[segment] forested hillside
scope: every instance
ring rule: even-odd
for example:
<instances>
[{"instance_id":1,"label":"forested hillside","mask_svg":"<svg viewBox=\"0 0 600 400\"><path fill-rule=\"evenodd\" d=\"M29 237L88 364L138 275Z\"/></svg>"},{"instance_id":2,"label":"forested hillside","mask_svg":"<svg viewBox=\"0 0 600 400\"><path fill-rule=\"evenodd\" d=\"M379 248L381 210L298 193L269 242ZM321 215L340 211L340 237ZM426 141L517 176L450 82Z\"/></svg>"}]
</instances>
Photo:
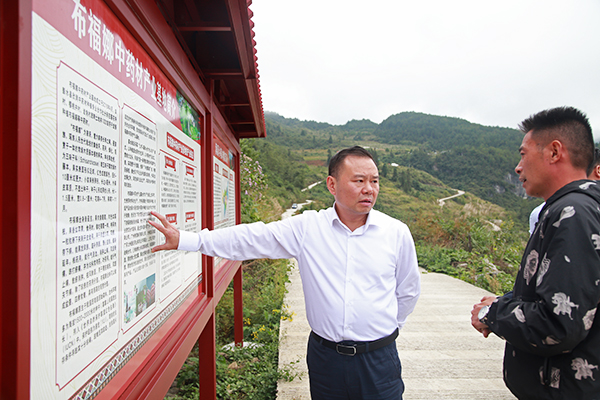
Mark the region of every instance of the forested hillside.
<instances>
[{"instance_id":1,"label":"forested hillside","mask_svg":"<svg viewBox=\"0 0 600 400\"><path fill-rule=\"evenodd\" d=\"M275 196L282 207L290 207L292 203L312 199L312 203L304 208L318 210L333 205L333 197L328 191L325 184L321 183L306 191L300 190L313 182L324 181L327 175L327 160L337 149L359 143L367 147L379 164L380 174L380 190L375 208L406 223L411 230L417 246L419 264L430 271L446 272L499 294L510 289L527 236L526 223L515 224L515 213L479 198L471 192L446 201L442 207L438 200L457 194L456 188L449 186L440 179L421 169L402 165L390 164L387 159L396 157L408 149L385 145L371 140L371 133L365 132L365 140L344 138L347 134L340 127L324 126L319 130L310 130L298 120L284 121L290 123L291 127L279 124L282 136L294 137L305 129L311 141L333 142L331 147L317 148L293 148L275 144L273 139L255 139L243 141L243 150L262 166L262 171L269 185L264 191L266 197ZM255 207L264 207L263 201L256 201ZM422 151L411 147L410 152ZM251 181L246 188L254 187Z\"/></svg>"},{"instance_id":2,"label":"forested hillside","mask_svg":"<svg viewBox=\"0 0 600 400\"><path fill-rule=\"evenodd\" d=\"M482 198L505 208L513 214L517 224L524 226L530 211L540 202L536 199L526 199L520 183L514 169L520 159L518 151L523 135L515 129L483 126L456 118L436 116L412 112L392 115L380 124L367 120L354 120L342 125L337 125L286 118L274 113L265 113L267 128L267 142L281 146L289 151L289 155L298 155L309 165L326 164L329 157L341 148L358 144L372 149L378 160L381 168L395 164L427 172L452 188L468 191Z\"/></svg>"},{"instance_id":3,"label":"forested hillside","mask_svg":"<svg viewBox=\"0 0 600 400\"><path fill-rule=\"evenodd\" d=\"M437 116L413 112L406 112L390 116L385 120L374 130L373 135L383 143L414 145L418 144L421 149L432 151L446 151L466 146L475 147L488 147L515 151L520 145L522 138L522 134L514 129L495 127L490 127L472 123L458 118Z\"/></svg>"}]
</instances>

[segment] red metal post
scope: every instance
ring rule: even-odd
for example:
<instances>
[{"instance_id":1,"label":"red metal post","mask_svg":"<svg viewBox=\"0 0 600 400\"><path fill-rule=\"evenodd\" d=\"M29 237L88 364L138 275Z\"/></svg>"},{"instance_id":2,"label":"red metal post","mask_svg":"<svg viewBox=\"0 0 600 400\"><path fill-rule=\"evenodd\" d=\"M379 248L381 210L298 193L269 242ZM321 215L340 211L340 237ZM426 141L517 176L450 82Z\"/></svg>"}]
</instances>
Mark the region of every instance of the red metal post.
<instances>
[{"instance_id":1,"label":"red metal post","mask_svg":"<svg viewBox=\"0 0 600 400\"><path fill-rule=\"evenodd\" d=\"M244 323L243 308L243 268L241 264L234 278L234 336L236 345L240 345L243 346L244 335L243 328ZM236 187L235 194L236 192L236 203L239 207L236 207L236 222L237 224L241 223L241 180L240 159L242 155L240 150L235 158L235 163L236 179L235 183Z\"/></svg>"},{"instance_id":2,"label":"red metal post","mask_svg":"<svg viewBox=\"0 0 600 400\"><path fill-rule=\"evenodd\" d=\"M202 228L214 229L214 206L213 189L214 185L213 166L214 162L213 159L214 155L213 142L213 128L212 113L207 110L205 118L206 129L202 138L203 167L202 195L203 193L202 204ZM209 298L214 298L214 279L213 258L203 256L203 280L205 287L205 292Z\"/></svg>"},{"instance_id":3,"label":"red metal post","mask_svg":"<svg viewBox=\"0 0 600 400\"><path fill-rule=\"evenodd\" d=\"M0 399L29 399L30 333L30 228L31 112L31 0L0 1L0 86L2 95L0 99L0 290L0 321L1 326L0 355Z\"/></svg>"},{"instance_id":4,"label":"red metal post","mask_svg":"<svg viewBox=\"0 0 600 400\"><path fill-rule=\"evenodd\" d=\"M217 305L213 303L212 314L198 339L199 351L199 399L216 399L216 333L214 307ZM203 166L203 173L202 190L203 196L202 213L202 222L203 228L214 229L214 199L212 195L214 182L213 173L214 156L213 141L213 126L212 113L208 109L204 119L205 125L205 129L202 136ZM212 257L203 256L203 281L205 293L210 300L214 299L215 288L214 265Z\"/></svg>"},{"instance_id":5,"label":"red metal post","mask_svg":"<svg viewBox=\"0 0 600 400\"><path fill-rule=\"evenodd\" d=\"M236 346L243 346L244 335L243 328L243 293L242 286L243 282L242 267L241 265L234 276L234 334L235 342Z\"/></svg>"},{"instance_id":6,"label":"red metal post","mask_svg":"<svg viewBox=\"0 0 600 400\"><path fill-rule=\"evenodd\" d=\"M244 317L243 284L243 269L241 264L233 279L233 294L234 330L235 344L244 346ZM242 153L240 150L235 158L235 190L236 198L235 200L237 205L235 212L236 223L238 224L242 223L242 213L241 206L242 202L241 183L240 157L242 157Z\"/></svg>"},{"instance_id":7,"label":"red metal post","mask_svg":"<svg viewBox=\"0 0 600 400\"><path fill-rule=\"evenodd\" d=\"M216 356L215 343L216 339L215 322L215 314L213 312L206 326L202 332L199 339L199 362L200 366L199 377L199 398L203 400L212 399L216 399Z\"/></svg>"}]
</instances>

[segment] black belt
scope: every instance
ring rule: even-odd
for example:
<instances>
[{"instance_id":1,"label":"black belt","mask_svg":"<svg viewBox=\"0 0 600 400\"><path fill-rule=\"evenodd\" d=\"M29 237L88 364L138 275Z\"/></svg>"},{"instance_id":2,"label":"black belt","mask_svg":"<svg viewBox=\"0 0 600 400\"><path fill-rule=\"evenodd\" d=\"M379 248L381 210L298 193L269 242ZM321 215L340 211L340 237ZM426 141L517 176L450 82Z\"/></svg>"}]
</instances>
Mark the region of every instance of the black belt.
<instances>
[{"instance_id":1,"label":"black belt","mask_svg":"<svg viewBox=\"0 0 600 400\"><path fill-rule=\"evenodd\" d=\"M372 341L364 342L359 342L345 341L337 343L323 338L312 331L311 334L315 340L316 340L321 344L329 348L336 350L339 354L351 356L375 350L391 344L397 337L399 333L398 328L391 334L383 338Z\"/></svg>"}]
</instances>

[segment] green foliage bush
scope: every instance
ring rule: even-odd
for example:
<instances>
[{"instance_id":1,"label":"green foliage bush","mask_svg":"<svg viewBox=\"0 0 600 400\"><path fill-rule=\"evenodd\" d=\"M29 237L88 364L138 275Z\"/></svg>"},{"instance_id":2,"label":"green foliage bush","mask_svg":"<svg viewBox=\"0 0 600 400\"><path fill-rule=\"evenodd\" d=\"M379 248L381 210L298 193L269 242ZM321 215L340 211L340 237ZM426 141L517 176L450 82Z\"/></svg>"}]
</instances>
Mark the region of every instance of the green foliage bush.
<instances>
[{"instance_id":1,"label":"green foliage bush","mask_svg":"<svg viewBox=\"0 0 600 400\"><path fill-rule=\"evenodd\" d=\"M291 365L278 369L278 334L269 338L265 336L264 340L258 341L258 345L240 348L234 347L224 347L218 350L216 355L217 399L230 400L271 400L276 397L277 385L278 380L290 381L298 377ZM179 373L176 380L178 391L167 398L171 400L178 400L199 399L198 379L199 361L197 354L197 347L186 361Z\"/></svg>"},{"instance_id":2,"label":"green foliage bush","mask_svg":"<svg viewBox=\"0 0 600 400\"><path fill-rule=\"evenodd\" d=\"M258 221L260 218L258 212L258 203L263 197L263 192L268 189L268 185L266 177L263 172L260 163L256 161L257 155L256 151L246 142L243 141L240 143L242 151L240 159L240 169L241 173L240 180L240 189L242 194L241 199L241 209L242 223L249 223Z\"/></svg>"},{"instance_id":3,"label":"green foliage bush","mask_svg":"<svg viewBox=\"0 0 600 400\"><path fill-rule=\"evenodd\" d=\"M288 260L262 260L246 261L243 266L244 341L259 345L255 347L245 347L240 349L222 350L217 353L217 392L219 399L240 399L267 400L274 399L276 395L277 381L281 379L292 380L295 376L291 365L279 370L278 365L279 325L282 319L292 318L283 305L289 265ZM216 309L217 333L217 341L220 346L233 341L233 289L229 287Z\"/></svg>"},{"instance_id":4,"label":"green foliage bush","mask_svg":"<svg viewBox=\"0 0 600 400\"><path fill-rule=\"evenodd\" d=\"M289 381L296 377L291 367L283 370L278 370L278 334L272 340L259 346L246 348L223 349L217 353L217 399L239 399L256 400L275 399L277 390L277 381L281 379Z\"/></svg>"},{"instance_id":5,"label":"green foliage bush","mask_svg":"<svg viewBox=\"0 0 600 400\"><path fill-rule=\"evenodd\" d=\"M461 279L499 295L511 290L517 273L526 237L520 232L514 229L512 221L501 222L500 230L494 230L493 224L480 216L457 215L450 212L441 212L437 215L420 219L414 231L419 265L429 271L436 272L441 272Z\"/></svg>"},{"instance_id":6,"label":"green foliage bush","mask_svg":"<svg viewBox=\"0 0 600 400\"><path fill-rule=\"evenodd\" d=\"M261 259L243 262L243 281L244 329L244 340L256 341L257 337L255 333L261 329L278 330L280 318L289 318L282 306L283 300L286 290L284 285L288 282L289 260L276 260ZM234 311L233 306L233 286L230 285L217 306L216 330L218 343L224 344L234 341L233 332Z\"/></svg>"},{"instance_id":7,"label":"green foliage bush","mask_svg":"<svg viewBox=\"0 0 600 400\"><path fill-rule=\"evenodd\" d=\"M231 400L270 400L275 399L278 379L291 380L297 376L291 364L280 369L278 365L279 325L281 320L293 318L282 305L289 266L288 260L269 260L261 259L243 263L244 341L253 345L240 348L226 346L234 341L233 323L234 319L233 306L233 288L231 284L216 307L217 361L217 398ZM196 346L178 373L172 395L166 397L172 400L198 399L198 350Z\"/></svg>"},{"instance_id":8,"label":"green foliage bush","mask_svg":"<svg viewBox=\"0 0 600 400\"><path fill-rule=\"evenodd\" d=\"M249 139L245 139L241 141L243 150L252 158L254 162L258 162L262 167L268 187L263 193L266 197L273 197L277 199L282 207L287 208L293 203L305 198L304 194L301 190L314 182L319 180L318 176L315 176L300 156L280 146L265 140Z\"/></svg>"}]
</instances>

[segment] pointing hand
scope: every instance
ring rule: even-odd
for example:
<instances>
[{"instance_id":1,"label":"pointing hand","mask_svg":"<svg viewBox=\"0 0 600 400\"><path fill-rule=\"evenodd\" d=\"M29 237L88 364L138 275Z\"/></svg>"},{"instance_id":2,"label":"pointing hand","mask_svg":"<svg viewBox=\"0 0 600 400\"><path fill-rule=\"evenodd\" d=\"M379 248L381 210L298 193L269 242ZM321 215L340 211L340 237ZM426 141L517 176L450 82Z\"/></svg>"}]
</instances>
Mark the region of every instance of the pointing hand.
<instances>
[{"instance_id":1,"label":"pointing hand","mask_svg":"<svg viewBox=\"0 0 600 400\"><path fill-rule=\"evenodd\" d=\"M167 221L166 217L152 210L151 214L159 220L162 224L162 225L154 221L150 220L147 222L159 231L164 235L166 240L164 244L153 247L151 250L153 253L158 251L167 250L175 250L178 248L180 235L179 230L177 229Z\"/></svg>"}]
</instances>

